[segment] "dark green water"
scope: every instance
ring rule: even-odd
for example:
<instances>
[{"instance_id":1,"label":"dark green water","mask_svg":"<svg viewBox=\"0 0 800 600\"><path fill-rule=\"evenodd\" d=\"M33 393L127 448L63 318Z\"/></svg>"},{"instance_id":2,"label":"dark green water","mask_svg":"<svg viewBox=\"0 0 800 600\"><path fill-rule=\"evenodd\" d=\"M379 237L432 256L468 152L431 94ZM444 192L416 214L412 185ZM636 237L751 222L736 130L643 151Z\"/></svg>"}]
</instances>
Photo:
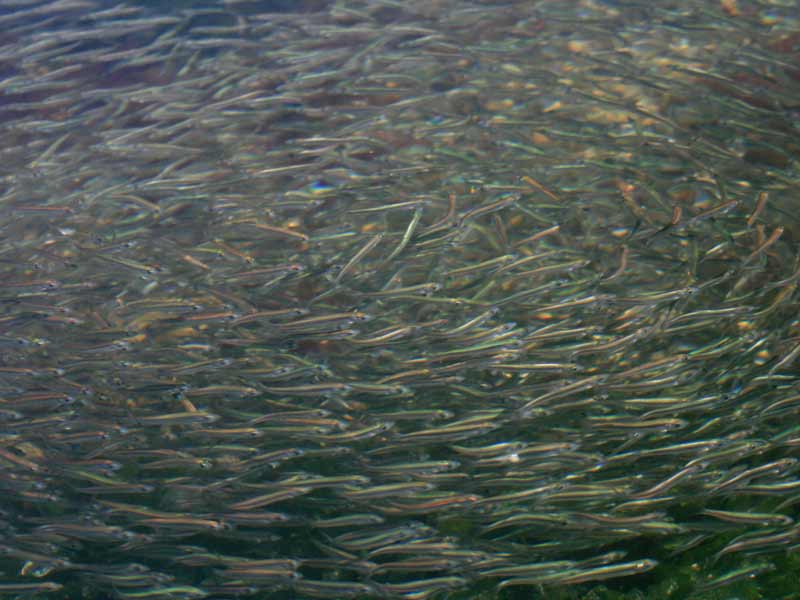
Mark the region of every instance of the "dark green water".
<instances>
[{"instance_id":1,"label":"dark green water","mask_svg":"<svg viewBox=\"0 0 800 600\"><path fill-rule=\"evenodd\" d=\"M789 1L582 2L350 1L181 3L5 0L0 9L0 596L138 600L207 598L568 599L799 599L800 401L798 308L800 7Z\"/></svg>"}]
</instances>

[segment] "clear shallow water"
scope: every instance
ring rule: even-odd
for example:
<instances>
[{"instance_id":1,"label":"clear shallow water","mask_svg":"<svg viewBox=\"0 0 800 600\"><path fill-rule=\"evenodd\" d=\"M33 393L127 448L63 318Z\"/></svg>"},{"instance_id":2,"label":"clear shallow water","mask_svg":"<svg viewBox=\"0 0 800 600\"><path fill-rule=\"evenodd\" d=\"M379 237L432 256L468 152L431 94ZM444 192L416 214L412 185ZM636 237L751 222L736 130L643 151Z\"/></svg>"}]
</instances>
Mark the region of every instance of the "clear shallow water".
<instances>
[{"instance_id":1,"label":"clear shallow water","mask_svg":"<svg viewBox=\"0 0 800 600\"><path fill-rule=\"evenodd\" d=\"M768 3L325 3L136 4L4 2L0 16L2 239L0 406L2 594L100 598L496 598L791 598L796 593L797 395L796 251L797 111L797 6Z\"/></svg>"}]
</instances>

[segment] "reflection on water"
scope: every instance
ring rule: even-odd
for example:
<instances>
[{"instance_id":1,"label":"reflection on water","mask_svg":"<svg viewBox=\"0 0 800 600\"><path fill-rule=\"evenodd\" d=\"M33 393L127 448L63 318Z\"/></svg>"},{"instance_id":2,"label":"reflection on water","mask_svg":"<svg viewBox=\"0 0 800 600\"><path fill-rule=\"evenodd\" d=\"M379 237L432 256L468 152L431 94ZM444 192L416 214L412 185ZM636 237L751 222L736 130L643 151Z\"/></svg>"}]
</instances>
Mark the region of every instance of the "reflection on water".
<instances>
[{"instance_id":1,"label":"reflection on water","mask_svg":"<svg viewBox=\"0 0 800 600\"><path fill-rule=\"evenodd\" d=\"M795 520L800 497L797 284L800 32L796 2L744 0L663 2L265 1L108 3L86 0L6 0L0 8L0 257L3 267L0 289L0 596L139 599L310 598L793 598L800 532Z\"/></svg>"}]
</instances>

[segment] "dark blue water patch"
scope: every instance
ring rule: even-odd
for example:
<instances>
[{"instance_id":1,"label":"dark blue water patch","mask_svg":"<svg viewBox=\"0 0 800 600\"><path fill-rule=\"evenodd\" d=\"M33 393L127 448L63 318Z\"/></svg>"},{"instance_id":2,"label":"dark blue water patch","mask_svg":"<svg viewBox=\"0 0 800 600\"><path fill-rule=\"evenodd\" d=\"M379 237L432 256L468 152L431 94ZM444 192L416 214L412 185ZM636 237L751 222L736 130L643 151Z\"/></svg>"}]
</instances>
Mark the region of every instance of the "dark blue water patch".
<instances>
[{"instance_id":1,"label":"dark blue water patch","mask_svg":"<svg viewBox=\"0 0 800 600\"><path fill-rule=\"evenodd\" d=\"M236 10L244 14L285 13L296 13L324 11L333 3L329 0L257 0L250 2L239 2L235 5ZM165 3L161 0L141 0L129 4L149 7L161 11L167 12L167 8L173 10L194 9L220 9L220 2L210 0L206 1L190 0L175 0L169 3ZM108 2L109 6L116 4L112 0Z\"/></svg>"}]
</instances>

